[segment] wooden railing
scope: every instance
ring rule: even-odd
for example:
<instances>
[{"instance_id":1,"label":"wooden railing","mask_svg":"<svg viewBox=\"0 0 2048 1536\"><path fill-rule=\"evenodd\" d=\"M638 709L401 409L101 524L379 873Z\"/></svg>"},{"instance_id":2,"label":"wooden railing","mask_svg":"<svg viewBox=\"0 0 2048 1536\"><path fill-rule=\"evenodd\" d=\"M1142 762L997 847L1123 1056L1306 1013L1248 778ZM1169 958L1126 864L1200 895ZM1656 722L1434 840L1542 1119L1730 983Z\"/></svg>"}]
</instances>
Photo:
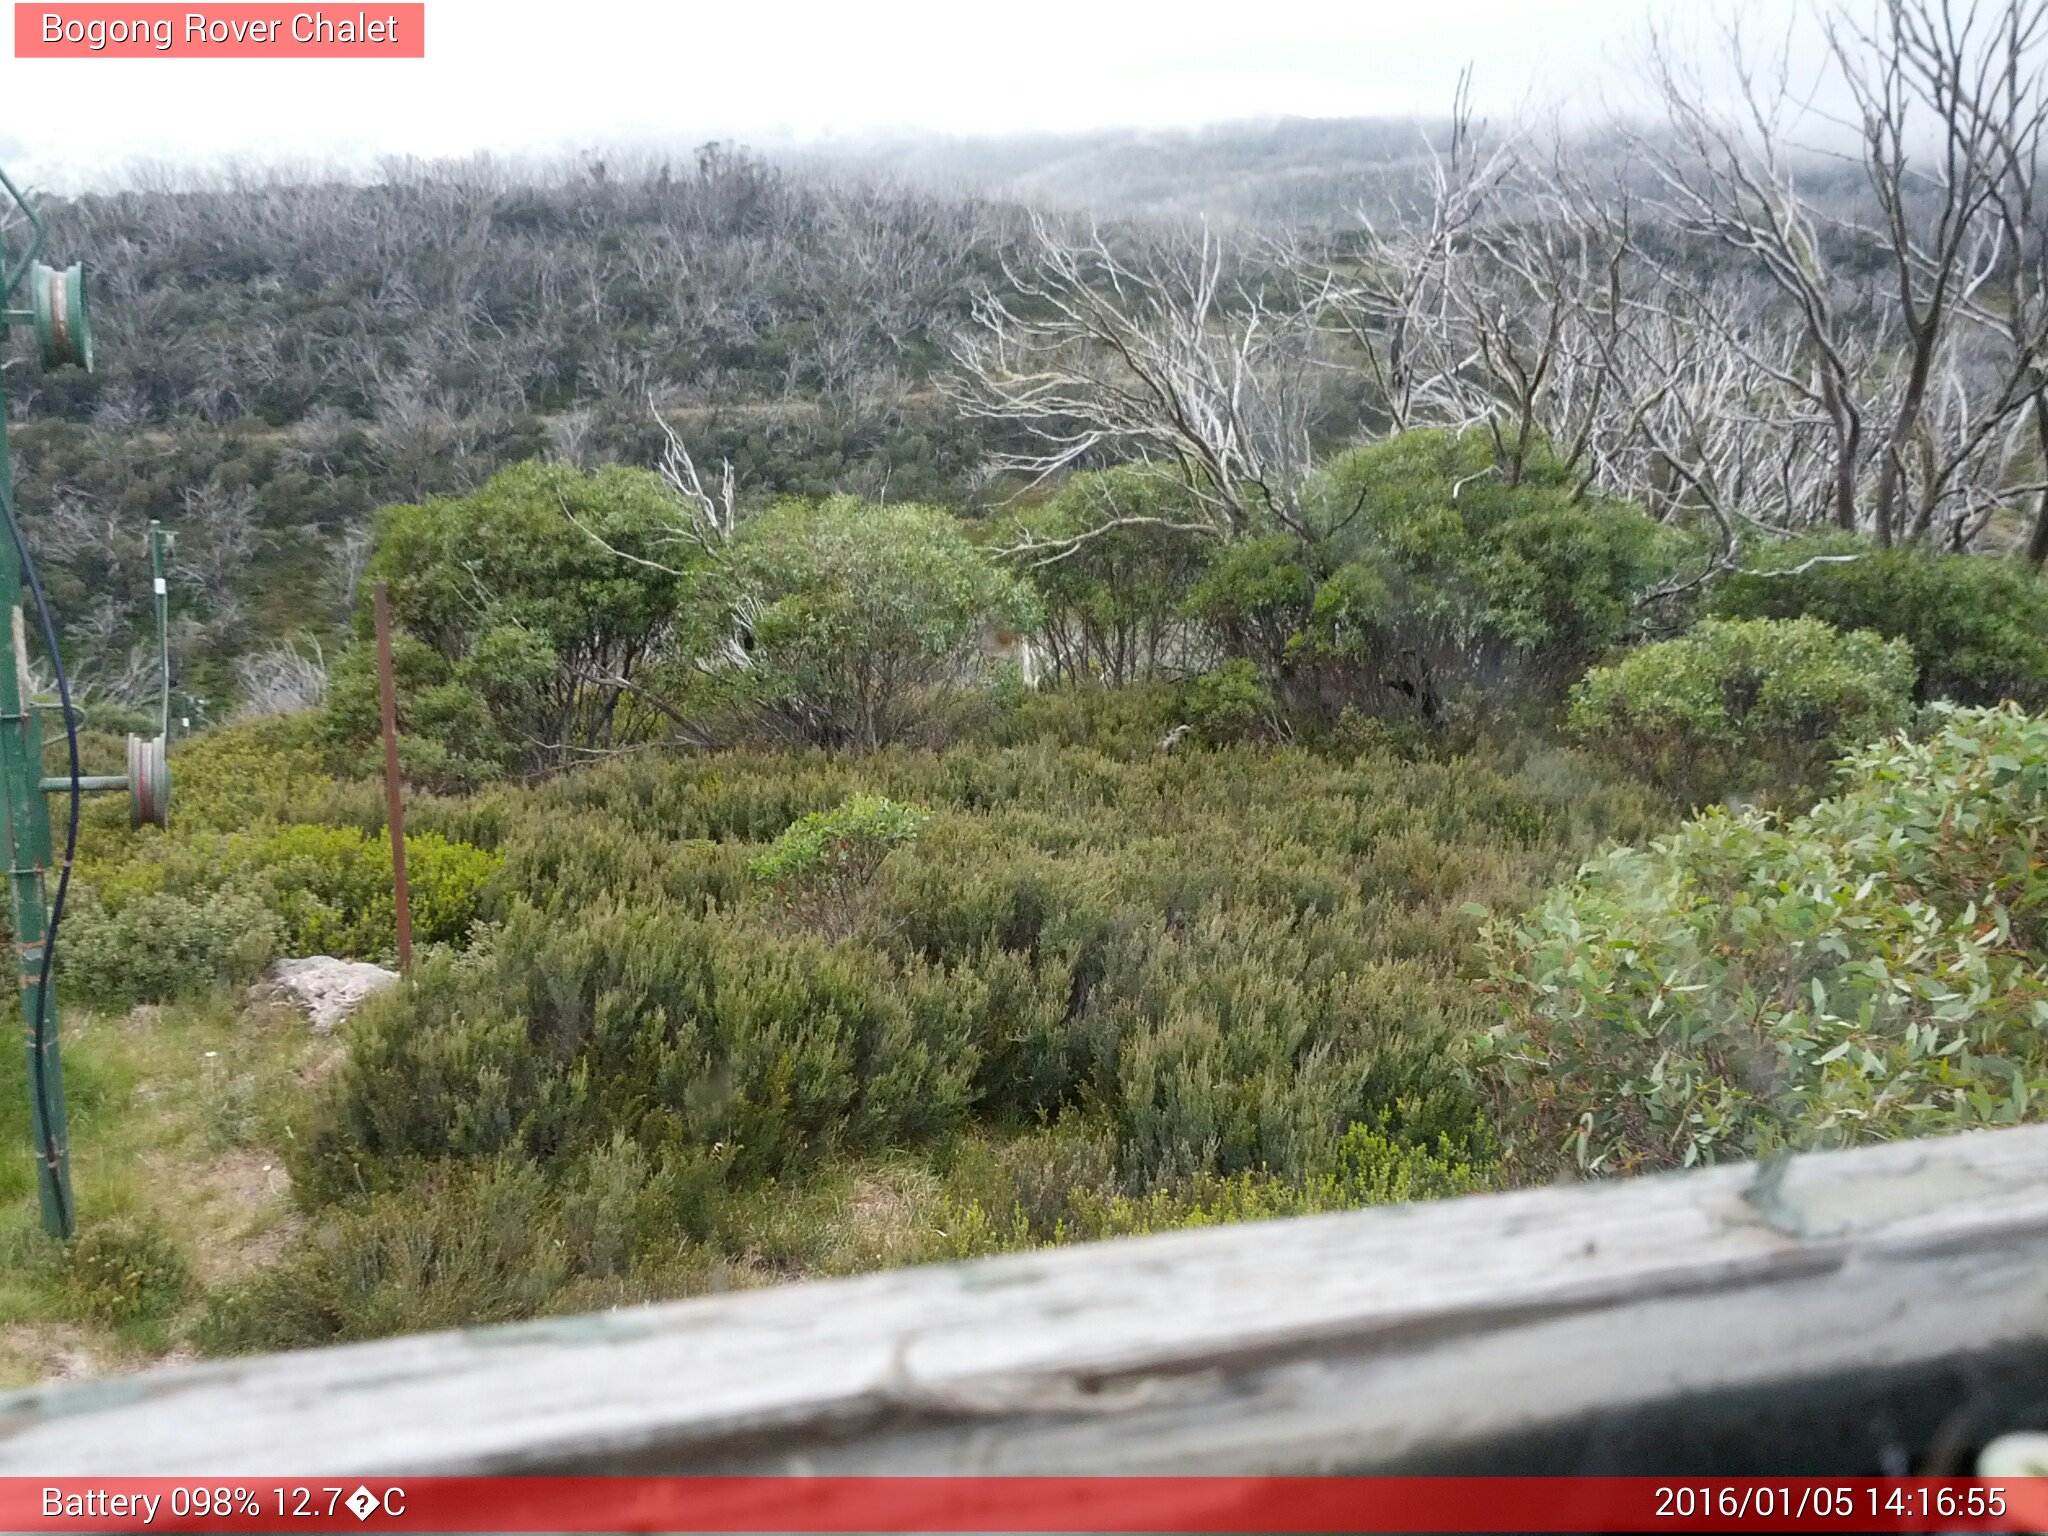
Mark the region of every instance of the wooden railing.
<instances>
[{"instance_id":1,"label":"wooden railing","mask_svg":"<svg viewBox=\"0 0 2048 1536\"><path fill-rule=\"evenodd\" d=\"M2048 1127L1990 1132L1686 1174L1180 1233L524 1324L162 1370L0 1396L0 1473L21 1475L646 1471L1066 1472L1968 1470L1940 1464L2001 1430L2048 1426Z\"/></svg>"}]
</instances>

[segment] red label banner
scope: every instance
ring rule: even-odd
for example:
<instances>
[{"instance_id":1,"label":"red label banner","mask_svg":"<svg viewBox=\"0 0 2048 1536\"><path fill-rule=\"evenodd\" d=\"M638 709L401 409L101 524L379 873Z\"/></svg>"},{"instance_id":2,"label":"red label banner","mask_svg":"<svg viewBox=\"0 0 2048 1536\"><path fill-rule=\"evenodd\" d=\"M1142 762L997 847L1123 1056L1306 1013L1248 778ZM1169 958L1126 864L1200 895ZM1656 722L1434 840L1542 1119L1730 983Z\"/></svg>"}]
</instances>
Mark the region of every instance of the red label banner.
<instances>
[{"instance_id":1,"label":"red label banner","mask_svg":"<svg viewBox=\"0 0 2048 1536\"><path fill-rule=\"evenodd\" d=\"M0 1478L0 1530L15 1532L365 1531L370 1532L1162 1532L1819 1531L1863 1532L2048 1530L2048 1479L1099 1477L245 1478Z\"/></svg>"},{"instance_id":2,"label":"red label banner","mask_svg":"<svg viewBox=\"0 0 2048 1536\"><path fill-rule=\"evenodd\" d=\"M14 7L14 53L17 58L419 58L425 57L425 3L380 3L358 8L303 6L263 3L223 3L198 5L73 3L38 4L17 2Z\"/></svg>"}]
</instances>

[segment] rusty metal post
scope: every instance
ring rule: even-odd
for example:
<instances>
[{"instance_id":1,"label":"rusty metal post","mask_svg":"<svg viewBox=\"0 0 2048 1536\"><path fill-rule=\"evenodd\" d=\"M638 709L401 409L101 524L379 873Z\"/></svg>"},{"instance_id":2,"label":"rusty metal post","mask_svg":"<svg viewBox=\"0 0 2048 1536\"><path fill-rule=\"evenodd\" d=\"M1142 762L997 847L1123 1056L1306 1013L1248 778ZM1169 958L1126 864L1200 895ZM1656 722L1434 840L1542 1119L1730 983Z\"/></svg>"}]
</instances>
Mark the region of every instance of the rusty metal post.
<instances>
[{"instance_id":1,"label":"rusty metal post","mask_svg":"<svg viewBox=\"0 0 2048 1536\"><path fill-rule=\"evenodd\" d=\"M394 668L386 583L379 581L373 587L374 620L381 699L388 823L392 853L398 958L401 971L410 971L412 955L411 929L404 835L402 793L397 742Z\"/></svg>"}]
</instances>

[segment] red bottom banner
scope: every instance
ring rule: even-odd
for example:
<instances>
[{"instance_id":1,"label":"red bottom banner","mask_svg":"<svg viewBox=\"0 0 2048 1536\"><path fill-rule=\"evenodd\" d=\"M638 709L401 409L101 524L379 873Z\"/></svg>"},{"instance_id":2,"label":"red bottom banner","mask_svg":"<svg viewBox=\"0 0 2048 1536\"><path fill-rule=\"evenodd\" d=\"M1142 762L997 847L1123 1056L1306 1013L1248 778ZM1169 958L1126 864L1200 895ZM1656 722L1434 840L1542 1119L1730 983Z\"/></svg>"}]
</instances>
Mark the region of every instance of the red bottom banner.
<instances>
[{"instance_id":1,"label":"red bottom banner","mask_svg":"<svg viewBox=\"0 0 2048 1536\"><path fill-rule=\"evenodd\" d=\"M1882 1532L2048 1531L2048 1479L1928 1479L1228 1477L788 1477L103 1478L0 1479L0 1530L12 1532L753 1532L1200 1533L1799 1531Z\"/></svg>"}]
</instances>

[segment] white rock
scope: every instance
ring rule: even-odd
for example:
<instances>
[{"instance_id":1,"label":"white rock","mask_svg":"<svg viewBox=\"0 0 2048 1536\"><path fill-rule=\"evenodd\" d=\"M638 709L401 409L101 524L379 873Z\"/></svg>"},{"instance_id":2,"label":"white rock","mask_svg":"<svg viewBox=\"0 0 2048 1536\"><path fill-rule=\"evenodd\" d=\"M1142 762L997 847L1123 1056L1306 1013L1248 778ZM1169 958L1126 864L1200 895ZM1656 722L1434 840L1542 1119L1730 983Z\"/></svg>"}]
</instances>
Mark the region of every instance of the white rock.
<instances>
[{"instance_id":1,"label":"white rock","mask_svg":"<svg viewBox=\"0 0 2048 1536\"><path fill-rule=\"evenodd\" d=\"M366 997L398 981L397 973L372 964L321 956L276 961L251 996L281 998L303 1008L316 1032L325 1033L355 1010Z\"/></svg>"}]
</instances>

